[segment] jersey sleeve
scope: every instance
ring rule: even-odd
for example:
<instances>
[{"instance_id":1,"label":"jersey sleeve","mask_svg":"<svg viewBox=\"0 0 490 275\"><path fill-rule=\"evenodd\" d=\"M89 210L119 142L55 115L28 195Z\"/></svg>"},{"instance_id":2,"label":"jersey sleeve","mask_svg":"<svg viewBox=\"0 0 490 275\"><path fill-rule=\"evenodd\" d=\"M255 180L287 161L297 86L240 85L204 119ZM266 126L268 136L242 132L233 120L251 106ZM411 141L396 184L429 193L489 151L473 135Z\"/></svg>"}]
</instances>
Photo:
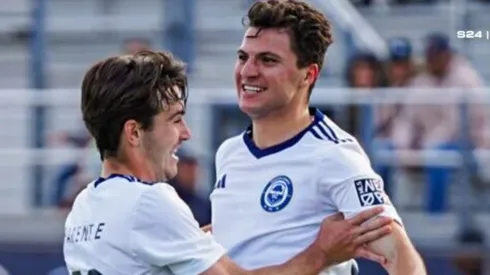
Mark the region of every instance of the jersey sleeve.
<instances>
[{"instance_id":1,"label":"jersey sleeve","mask_svg":"<svg viewBox=\"0 0 490 275\"><path fill-rule=\"evenodd\" d=\"M225 253L224 248L214 241L213 237L203 233L200 229L189 208L178 196L174 189L159 183L160 186L154 186L142 194L134 213L130 244L134 255L151 265L161 267L168 267L175 275L186 274L200 274L217 262Z\"/></svg>"},{"instance_id":2,"label":"jersey sleeve","mask_svg":"<svg viewBox=\"0 0 490 275\"><path fill-rule=\"evenodd\" d=\"M383 206L385 211L380 215L392 218L403 226L402 220L387 194L384 190L384 184L383 180L371 167L370 161L360 148L342 148L331 154L331 156L323 159L320 163L320 180L319 189L323 202L330 207L342 212L346 218L350 218L365 210L378 206Z\"/></svg>"}]
</instances>

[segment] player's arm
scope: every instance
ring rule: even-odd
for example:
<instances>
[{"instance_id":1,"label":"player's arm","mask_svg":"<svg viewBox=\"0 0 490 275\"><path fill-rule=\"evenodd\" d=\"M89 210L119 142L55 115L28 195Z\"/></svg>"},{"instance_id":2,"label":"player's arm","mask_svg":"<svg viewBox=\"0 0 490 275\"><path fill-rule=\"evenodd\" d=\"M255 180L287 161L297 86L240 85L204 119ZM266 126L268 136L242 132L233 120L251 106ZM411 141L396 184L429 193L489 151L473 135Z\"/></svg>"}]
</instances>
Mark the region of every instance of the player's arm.
<instances>
[{"instance_id":1,"label":"player's arm","mask_svg":"<svg viewBox=\"0 0 490 275\"><path fill-rule=\"evenodd\" d=\"M422 275L426 274L424 264L420 256L409 239L403 227L403 223L396 210L383 190L383 184L381 179L375 173L374 175L355 177L340 183L331 185L328 189L331 195L330 199L337 208L347 216L351 216L361 211L377 206L381 206L384 210L381 216L393 218L392 231L390 234L372 242L368 246L369 250L383 256L387 259L387 264L383 265L390 275ZM382 217L377 217L366 224L373 222Z\"/></svg>"},{"instance_id":2,"label":"player's arm","mask_svg":"<svg viewBox=\"0 0 490 275\"><path fill-rule=\"evenodd\" d=\"M381 209L373 209L363 213L352 219L344 220L336 216L327 218L322 225L316 241L308 248L289 261L281 265L251 271L247 271L234 264L225 254L225 250L209 235L204 233L199 227L190 210L176 193L171 193L165 185L154 186L142 195L131 219L131 233L129 242L132 253L141 260L153 266L167 267L176 275L196 274L213 275L266 275L318 274L323 267L353 258L361 244L375 240L389 233L390 228L386 226L391 219L380 220L361 227L360 225L380 213ZM373 255L375 261L377 256Z\"/></svg>"},{"instance_id":3,"label":"player's arm","mask_svg":"<svg viewBox=\"0 0 490 275\"><path fill-rule=\"evenodd\" d=\"M422 275L426 274L424 263L409 239L404 229L402 220L384 190L384 184L382 179L372 170L370 162L360 149L353 147L337 147L331 147L336 151L330 152L336 156L335 162L330 158L325 158L319 169L319 174L324 176L320 179L319 188L319 192L322 196L326 207L335 207L347 217L355 215L363 210L378 206L383 207L384 211L380 216L389 217L393 219L392 229L394 230L388 235L369 244L369 249L373 252L378 253L383 256L388 260L388 264L383 265L391 275ZM324 171L329 171L326 175Z\"/></svg>"},{"instance_id":4,"label":"player's arm","mask_svg":"<svg viewBox=\"0 0 490 275\"><path fill-rule=\"evenodd\" d=\"M372 219L384 210L381 208L375 208L363 212L353 218L346 220L340 214L329 217L322 223L321 228L315 241L307 248L288 261L280 265L270 266L254 270L245 270L237 265L227 257L223 257L214 265L201 275L219 275L223 274L244 275L295 275L299 274L306 275L317 275L326 267L343 262L359 255L367 257L379 262L384 262L384 258L374 254L362 250L363 244L379 239L389 234L391 229L387 225L391 223L391 219L387 218L382 218L368 224L367 226L366 221Z\"/></svg>"},{"instance_id":5,"label":"player's arm","mask_svg":"<svg viewBox=\"0 0 490 275\"><path fill-rule=\"evenodd\" d=\"M322 251L317 247L311 246L287 262L280 265L267 267L255 270L245 270L232 261L229 257L225 256L219 259L220 260L209 269L199 275L268 275L293 275L297 274L308 275L316 275L320 273L322 269L329 265Z\"/></svg>"}]
</instances>

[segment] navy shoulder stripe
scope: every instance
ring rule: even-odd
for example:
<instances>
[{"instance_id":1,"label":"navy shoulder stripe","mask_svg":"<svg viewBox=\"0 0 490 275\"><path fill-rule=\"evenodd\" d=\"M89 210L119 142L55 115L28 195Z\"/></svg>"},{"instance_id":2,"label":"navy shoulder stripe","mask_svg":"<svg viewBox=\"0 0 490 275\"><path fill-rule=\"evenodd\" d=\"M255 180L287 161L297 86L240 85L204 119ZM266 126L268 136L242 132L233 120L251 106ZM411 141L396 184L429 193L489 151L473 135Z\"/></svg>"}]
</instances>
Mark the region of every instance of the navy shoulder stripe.
<instances>
[{"instance_id":1,"label":"navy shoulder stripe","mask_svg":"<svg viewBox=\"0 0 490 275\"><path fill-rule=\"evenodd\" d=\"M135 182L150 185L154 183L143 181L135 177L130 175L116 174L112 174L106 178L100 177L94 181L94 187L96 187L102 183L110 179L117 178L122 178L128 181L129 182Z\"/></svg>"},{"instance_id":2,"label":"navy shoulder stripe","mask_svg":"<svg viewBox=\"0 0 490 275\"><path fill-rule=\"evenodd\" d=\"M329 125L325 119L320 120L314 127L312 127L310 131L314 137L318 139L323 140L329 141L336 144L348 142L353 142L353 139L349 137L343 138L338 138L342 136L340 135Z\"/></svg>"}]
</instances>

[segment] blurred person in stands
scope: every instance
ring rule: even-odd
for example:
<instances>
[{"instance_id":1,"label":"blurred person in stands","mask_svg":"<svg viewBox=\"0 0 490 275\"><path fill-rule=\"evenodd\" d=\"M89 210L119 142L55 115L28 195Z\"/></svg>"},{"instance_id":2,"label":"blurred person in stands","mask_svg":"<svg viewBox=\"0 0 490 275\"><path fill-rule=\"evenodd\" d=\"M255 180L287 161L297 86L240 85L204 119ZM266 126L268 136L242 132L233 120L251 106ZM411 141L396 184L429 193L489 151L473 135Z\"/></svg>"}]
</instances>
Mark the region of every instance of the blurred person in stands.
<instances>
[{"instance_id":1,"label":"blurred person in stands","mask_svg":"<svg viewBox=\"0 0 490 275\"><path fill-rule=\"evenodd\" d=\"M412 47L411 43L407 38L403 37L396 37L388 41L389 54L389 58L386 63L387 71L387 83L389 87L405 87L409 85L416 73L416 66L412 54Z\"/></svg>"},{"instance_id":2,"label":"blurred person in stands","mask_svg":"<svg viewBox=\"0 0 490 275\"><path fill-rule=\"evenodd\" d=\"M466 251L456 252L456 256L454 257L453 261L457 268L461 273L461 275L484 275L485 267L485 260L486 256L484 250L485 252L485 233L481 230L468 229L461 232L458 236L458 243L466 247L470 247L483 248L478 250L472 251Z\"/></svg>"},{"instance_id":3,"label":"blurred person in stands","mask_svg":"<svg viewBox=\"0 0 490 275\"><path fill-rule=\"evenodd\" d=\"M54 205L62 208L69 207L72 197L78 193L80 189L84 186L87 180L98 174L98 171L94 171L94 165L87 160L92 159L93 153L91 149L93 141L87 130L70 132L66 131L56 132L49 136L49 142L50 146L59 147L72 148L80 150L65 164L56 172L53 183L54 183L53 191L51 200Z\"/></svg>"},{"instance_id":4,"label":"blurred person in stands","mask_svg":"<svg viewBox=\"0 0 490 275\"><path fill-rule=\"evenodd\" d=\"M142 38L129 38L131 39L126 39L123 43L123 53L132 55L143 51L151 50L151 43L149 40Z\"/></svg>"},{"instance_id":5,"label":"blurred person in stands","mask_svg":"<svg viewBox=\"0 0 490 275\"><path fill-rule=\"evenodd\" d=\"M346 72L346 76L345 76L348 87L357 89L361 92L368 92L372 89L384 87L386 86L386 74L384 70L383 64L374 54L368 53L358 53L353 56L349 62ZM347 108L347 115L348 119L347 124L344 128L356 138L360 139L361 120L360 119L361 105L352 105Z\"/></svg>"},{"instance_id":6,"label":"blurred person in stands","mask_svg":"<svg viewBox=\"0 0 490 275\"><path fill-rule=\"evenodd\" d=\"M196 191L196 186L198 182L199 172L199 164L198 159L188 148L181 148L176 155L179 157L178 170L176 177L169 181L169 184L173 186L179 196L189 207L200 226L208 225L211 221L211 206L208 198L202 198Z\"/></svg>"},{"instance_id":7,"label":"blurred person in stands","mask_svg":"<svg viewBox=\"0 0 490 275\"><path fill-rule=\"evenodd\" d=\"M415 66L412 54L412 46L409 40L403 37L397 37L389 40L388 42L389 56L386 62L386 86L392 88L407 87L415 75ZM375 117L374 142L373 147L377 150L393 150L394 146L391 140L393 124L396 119L402 112L402 104L378 105L375 109ZM390 163L383 163L375 162L376 170L385 181L385 190L389 195L393 194L393 182L392 178L394 170Z\"/></svg>"},{"instance_id":8,"label":"blurred person in stands","mask_svg":"<svg viewBox=\"0 0 490 275\"><path fill-rule=\"evenodd\" d=\"M425 149L458 150L462 134L467 134L461 129L460 120L460 110L457 104L433 105L407 105L403 108L403 112L394 124L393 135L393 141L396 148L416 150ZM463 57L459 55L450 47L449 38L444 34L434 33L427 36L425 48L426 70L417 75L410 84L410 87L423 89L430 88L439 89L445 98L455 97L462 93L473 96L482 96L473 88L483 88L483 82L479 75ZM426 200L428 212L443 212L447 206L449 176L451 170L437 165L420 164L422 168L426 170L427 182ZM470 141L473 147L488 147L488 134L485 109L474 104L470 109L469 116L470 121L468 125ZM410 96L421 97L429 102L437 99L428 92L419 93L415 90Z\"/></svg>"},{"instance_id":9,"label":"blurred person in stands","mask_svg":"<svg viewBox=\"0 0 490 275\"><path fill-rule=\"evenodd\" d=\"M466 255L458 255L454 261L455 264L459 272L461 272L461 275L484 275L484 269L485 263L484 265L483 255L468 254Z\"/></svg>"}]
</instances>

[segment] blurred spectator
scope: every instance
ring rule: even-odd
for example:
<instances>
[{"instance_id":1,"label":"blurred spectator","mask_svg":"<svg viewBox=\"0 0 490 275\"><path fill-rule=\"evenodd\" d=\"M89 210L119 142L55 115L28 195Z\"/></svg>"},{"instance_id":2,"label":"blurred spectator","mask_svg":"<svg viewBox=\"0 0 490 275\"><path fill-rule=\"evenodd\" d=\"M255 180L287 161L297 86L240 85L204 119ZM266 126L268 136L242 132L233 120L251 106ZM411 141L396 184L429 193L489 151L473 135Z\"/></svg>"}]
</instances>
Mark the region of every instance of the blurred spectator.
<instances>
[{"instance_id":1,"label":"blurred spectator","mask_svg":"<svg viewBox=\"0 0 490 275\"><path fill-rule=\"evenodd\" d=\"M366 89L372 89L386 86L386 77L382 63L376 56L368 53L361 53L354 56L350 61L347 67L346 76L347 85L351 88ZM356 138L360 139L360 128L361 124L360 117L360 108L363 107L358 105L348 107L347 112L348 121L344 129L355 136Z\"/></svg>"},{"instance_id":2,"label":"blurred spectator","mask_svg":"<svg viewBox=\"0 0 490 275\"><path fill-rule=\"evenodd\" d=\"M347 66L346 79L348 86L354 88L373 88L382 87L386 85L386 78L382 63L375 55L368 53L359 53L352 58Z\"/></svg>"},{"instance_id":3,"label":"blurred spectator","mask_svg":"<svg viewBox=\"0 0 490 275\"><path fill-rule=\"evenodd\" d=\"M394 88L408 86L415 73L415 67L412 55L412 46L409 40L403 37L399 37L388 40L389 57L386 63L387 86ZM379 105L375 110L375 115L374 146L375 150L392 150L394 146L391 141L392 132L393 128L393 124L402 111L402 104L393 104L391 105ZM391 195L391 190L393 170L393 166L380 163L376 163L375 169L378 173L384 179L386 192Z\"/></svg>"},{"instance_id":4,"label":"blurred spectator","mask_svg":"<svg viewBox=\"0 0 490 275\"><path fill-rule=\"evenodd\" d=\"M458 105L425 105L409 105L404 107L403 112L394 124L393 138L396 148L417 150L418 149L429 149L458 150L460 136L460 110ZM460 56L453 51L449 44L449 38L443 34L435 33L428 36L425 50L426 66L427 70L416 76L409 86L415 88L460 88L461 92L470 93L472 88L483 88L483 82L475 70ZM444 210L446 206L447 190L447 184L449 180L449 169L436 166L425 166L428 178L427 195L428 210L432 212L439 212ZM485 124L485 114L482 108L471 106L469 126L470 131L469 135L474 146L485 148L487 136ZM457 96L458 92L448 89L444 96L448 97ZM413 93L413 96L420 96L425 94ZM436 99L433 97L429 97L428 102Z\"/></svg>"},{"instance_id":5,"label":"blurred spectator","mask_svg":"<svg viewBox=\"0 0 490 275\"><path fill-rule=\"evenodd\" d=\"M81 154L74 163L74 173L71 180L66 184L65 189L60 201L58 201L57 206L63 210L67 210L71 209L74 200L79 193L92 181L96 178L100 176L101 168L101 162L98 151L95 145L95 142L92 138L88 144L84 148L78 148L83 150Z\"/></svg>"},{"instance_id":6,"label":"blurred spectator","mask_svg":"<svg viewBox=\"0 0 490 275\"><path fill-rule=\"evenodd\" d=\"M391 87L402 87L407 86L415 74L415 65L413 60L412 51L412 46L410 42L407 38L401 37L397 37L399 38L394 38L388 41L389 53L389 59L387 63L387 71L388 85Z\"/></svg>"},{"instance_id":7,"label":"blurred spectator","mask_svg":"<svg viewBox=\"0 0 490 275\"><path fill-rule=\"evenodd\" d=\"M481 255L469 254L462 254L457 256L455 260L455 264L459 272L463 275L483 275L483 270L484 263Z\"/></svg>"},{"instance_id":8,"label":"blurred spectator","mask_svg":"<svg viewBox=\"0 0 490 275\"><path fill-rule=\"evenodd\" d=\"M208 225L211 221L211 208L210 201L206 198L200 197L196 192L196 186L198 181L199 171L199 165L197 157L188 150L181 148L178 152L179 161L178 164L178 172L176 177L168 182L173 186L180 197L189 207L200 226Z\"/></svg>"},{"instance_id":9,"label":"blurred spectator","mask_svg":"<svg viewBox=\"0 0 490 275\"><path fill-rule=\"evenodd\" d=\"M135 54L139 52L147 50L151 50L151 44L149 40L141 38L132 38L125 40L123 44L123 52L126 54Z\"/></svg>"},{"instance_id":10,"label":"blurred spectator","mask_svg":"<svg viewBox=\"0 0 490 275\"><path fill-rule=\"evenodd\" d=\"M485 263L484 262L484 254L474 251L476 252L469 252L457 253L454 262L457 268L461 273L463 275L483 275ZM470 246L483 247L485 243L484 233L479 230L470 229L463 231L459 238L459 243L465 246Z\"/></svg>"},{"instance_id":11,"label":"blurred spectator","mask_svg":"<svg viewBox=\"0 0 490 275\"><path fill-rule=\"evenodd\" d=\"M387 77L387 86L392 88L408 86L415 75L416 71L412 55L412 47L410 41L405 38L394 38L389 41L389 58L386 65ZM402 108L400 104L395 105L383 105L376 109L376 122L375 137L387 140L391 138L393 125L394 122L401 112Z\"/></svg>"},{"instance_id":12,"label":"blurred spectator","mask_svg":"<svg viewBox=\"0 0 490 275\"><path fill-rule=\"evenodd\" d=\"M61 167L54 180L54 184L52 201L54 205L63 207L67 206L67 200L70 200L73 194L77 192L81 187L86 185L95 176L95 164L90 164L86 160L93 153L91 149L93 141L90 135L85 131L72 133L62 132L53 134L50 138L50 145L60 147L71 147L77 149L82 149L81 153Z\"/></svg>"}]
</instances>

